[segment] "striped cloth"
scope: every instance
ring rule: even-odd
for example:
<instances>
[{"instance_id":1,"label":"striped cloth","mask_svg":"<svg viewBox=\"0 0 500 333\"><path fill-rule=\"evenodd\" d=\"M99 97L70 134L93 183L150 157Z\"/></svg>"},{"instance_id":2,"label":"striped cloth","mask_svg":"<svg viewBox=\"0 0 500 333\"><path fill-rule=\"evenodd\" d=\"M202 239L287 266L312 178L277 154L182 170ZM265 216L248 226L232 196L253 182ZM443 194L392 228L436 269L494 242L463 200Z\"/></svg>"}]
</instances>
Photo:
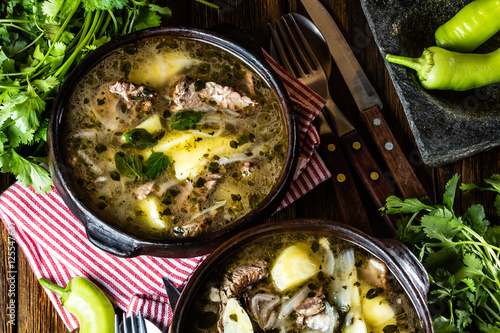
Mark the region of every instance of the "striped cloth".
<instances>
[{"instance_id":1,"label":"striped cloth","mask_svg":"<svg viewBox=\"0 0 500 333\"><path fill-rule=\"evenodd\" d=\"M16 241L24 253L36 277L44 277L61 286L65 286L73 276L84 276L89 278L105 291L116 305L128 314L142 312L143 316L153 322L166 333L172 314L161 278L166 277L181 289L206 256L184 259L171 259L142 256L130 259L118 258L96 248L87 239L83 226L71 213L55 190L47 194L36 194L32 188L15 183L0 196L0 217L11 235ZM319 136L311 122L316 117L324 102L321 98L295 80L266 55L270 64L281 78L292 99L296 109L298 128L298 135L301 145L298 169L291 187L279 209L281 210L331 176L315 150L319 143ZM63 308L55 294L46 292L70 332L78 327L78 321Z\"/></svg>"}]
</instances>

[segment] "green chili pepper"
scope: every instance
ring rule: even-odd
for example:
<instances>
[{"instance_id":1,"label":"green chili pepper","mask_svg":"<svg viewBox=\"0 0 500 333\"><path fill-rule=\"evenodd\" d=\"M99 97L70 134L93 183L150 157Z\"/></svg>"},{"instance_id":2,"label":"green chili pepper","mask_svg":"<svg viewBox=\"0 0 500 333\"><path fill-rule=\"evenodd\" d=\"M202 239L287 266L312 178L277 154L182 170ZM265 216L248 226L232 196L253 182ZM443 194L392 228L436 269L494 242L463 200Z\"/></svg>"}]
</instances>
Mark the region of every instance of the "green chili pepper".
<instances>
[{"instance_id":1,"label":"green chili pepper","mask_svg":"<svg viewBox=\"0 0 500 333\"><path fill-rule=\"evenodd\" d=\"M80 324L80 333L114 333L115 329L114 318L115 313L112 304L106 295L91 281L83 277L73 277L64 289L43 278L39 280L40 284L49 290L61 297L61 303L65 309L72 313L78 320Z\"/></svg>"},{"instance_id":2,"label":"green chili pepper","mask_svg":"<svg viewBox=\"0 0 500 333\"><path fill-rule=\"evenodd\" d=\"M417 71L418 77L423 87L427 89L450 90L462 91L476 88L490 84L500 82L500 49L487 54L460 53L446 50L438 47L429 47L423 51L422 55L418 58L410 58L388 54L385 59L390 62L403 65L411 68Z\"/></svg>"},{"instance_id":3,"label":"green chili pepper","mask_svg":"<svg viewBox=\"0 0 500 333\"><path fill-rule=\"evenodd\" d=\"M464 7L451 19L437 29L435 35L436 45L450 50L462 52L471 52L491 37L500 30L500 0L475 0Z\"/></svg>"}]
</instances>

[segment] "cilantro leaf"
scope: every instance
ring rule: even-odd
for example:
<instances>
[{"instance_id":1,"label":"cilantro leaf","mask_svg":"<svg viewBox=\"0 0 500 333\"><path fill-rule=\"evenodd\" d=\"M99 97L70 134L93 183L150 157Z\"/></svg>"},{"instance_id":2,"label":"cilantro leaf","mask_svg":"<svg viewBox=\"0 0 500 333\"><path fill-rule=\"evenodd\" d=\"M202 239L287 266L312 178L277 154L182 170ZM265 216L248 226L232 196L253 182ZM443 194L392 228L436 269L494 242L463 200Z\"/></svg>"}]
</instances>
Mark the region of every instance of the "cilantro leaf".
<instances>
[{"instance_id":1,"label":"cilantro leaf","mask_svg":"<svg viewBox=\"0 0 500 333\"><path fill-rule=\"evenodd\" d=\"M16 175L16 179L26 186L28 185L35 184L34 189L36 193L49 192L53 183L47 170L38 165L34 163L29 161L21 156L13 149L11 152L11 157L9 165L10 171Z\"/></svg>"},{"instance_id":2,"label":"cilantro leaf","mask_svg":"<svg viewBox=\"0 0 500 333\"><path fill-rule=\"evenodd\" d=\"M12 107L10 111L12 112L13 116L12 118L16 120L16 124L20 129L22 131L36 130L40 123L38 118L42 111L46 110L45 109L46 102L39 97L32 86L28 86L27 92L16 95L11 100Z\"/></svg>"},{"instance_id":3,"label":"cilantro leaf","mask_svg":"<svg viewBox=\"0 0 500 333\"><path fill-rule=\"evenodd\" d=\"M163 16L170 17L172 14L172 12L170 8L166 7L162 7L155 4L149 4L149 7L150 11L153 11Z\"/></svg>"},{"instance_id":4,"label":"cilantro leaf","mask_svg":"<svg viewBox=\"0 0 500 333\"><path fill-rule=\"evenodd\" d=\"M453 333L458 332L458 329L455 324L453 320L445 318L444 316L439 316L435 318L434 317L433 325L436 332L445 333Z\"/></svg>"},{"instance_id":5,"label":"cilantro leaf","mask_svg":"<svg viewBox=\"0 0 500 333\"><path fill-rule=\"evenodd\" d=\"M462 224L459 220L440 217L436 216L424 215L421 219L421 223L424 232L428 237L432 239L436 239L446 244L452 244L452 240L460 231L462 227Z\"/></svg>"},{"instance_id":6,"label":"cilantro leaf","mask_svg":"<svg viewBox=\"0 0 500 333\"><path fill-rule=\"evenodd\" d=\"M38 79L33 81L33 85L40 89L40 90L44 92L48 92L59 84L59 82L57 78L53 76L50 76L44 79Z\"/></svg>"},{"instance_id":7,"label":"cilantro leaf","mask_svg":"<svg viewBox=\"0 0 500 333\"><path fill-rule=\"evenodd\" d=\"M472 229L480 235L483 236L489 226L489 222L486 217L483 205L472 205L467 211L464 215L464 220L468 222Z\"/></svg>"},{"instance_id":8,"label":"cilantro leaf","mask_svg":"<svg viewBox=\"0 0 500 333\"><path fill-rule=\"evenodd\" d=\"M128 178L135 179L142 177L143 171L143 165L141 161L137 156L121 152L116 153L114 158L116 167L118 172L123 176Z\"/></svg>"},{"instance_id":9,"label":"cilantro leaf","mask_svg":"<svg viewBox=\"0 0 500 333\"><path fill-rule=\"evenodd\" d=\"M447 183L445 187L445 192L443 195L443 202L446 207L451 210L453 210L453 205L455 197L457 185L458 184L459 176L458 174L455 174Z\"/></svg>"},{"instance_id":10,"label":"cilantro leaf","mask_svg":"<svg viewBox=\"0 0 500 333\"><path fill-rule=\"evenodd\" d=\"M87 4L88 8L94 8L102 10L108 10L121 9L126 6L129 2L129 0L83 0L84 3Z\"/></svg>"},{"instance_id":11,"label":"cilantro leaf","mask_svg":"<svg viewBox=\"0 0 500 333\"><path fill-rule=\"evenodd\" d=\"M484 239L489 243L498 247L500 247L500 226L493 226L489 228L488 229L484 235Z\"/></svg>"},{"instance_id":12,"label":"cilantro leaf","mask_svg":"<svg viewBox=\"0 0 500 333\"><path fill-rule=\"evenodd\" d=\"M161 23L161 17L155 12L143 8L139 9L139 14L134 24L133 30L140 30L148 28L153 27L159 26Z\"/></svg>"},{"instance_id":13,"label":"cilantro leaf","mask_svg":"<svg viewBox=\"0 0 500 333\"><path fill-rule=\"evenodd\" d=\"M146 170L145 174L148 179L153 179L157 177L160 173L168 168L170 164L170 161L168 156L161 152L154 152L148 159L145 163Z\"/></svg>"},{"instance_id":14,"label":"cilantro leaf","mask_svg":"<svg viewBox=\"0 0 500 333\"><path fill-rule=\"evenodd\" d=\"M185 130L193 128L202 118L203 114L200 112L189 110L183 110L175 113L169 121L168 126L173 129L180 130Z\"/></svg>"}]
</instances>

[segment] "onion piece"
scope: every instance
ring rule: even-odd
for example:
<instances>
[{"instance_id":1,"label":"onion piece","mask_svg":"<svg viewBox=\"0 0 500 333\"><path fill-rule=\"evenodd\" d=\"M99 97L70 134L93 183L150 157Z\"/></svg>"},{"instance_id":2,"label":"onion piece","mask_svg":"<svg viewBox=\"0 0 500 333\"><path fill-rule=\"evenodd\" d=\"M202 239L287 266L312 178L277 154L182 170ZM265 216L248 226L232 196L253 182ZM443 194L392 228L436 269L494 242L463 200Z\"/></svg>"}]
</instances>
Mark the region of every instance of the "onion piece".
<instances>
[{"instance_id":1,"label":"onion piece","mask_svg":"<svg viewBox=\"0 0 500 333\"><path fill-rule=\"evenodd\" d=\"M285 302L282 303L282 305L278 318L280 321L287 318L292 312L307 296L311 289L306 286L305 286L295 294L295 295Z\"/></svg>"},{"instance_id":2,"label":"onion piece","mask_svg":"<svg viewBox=\"0 0 500 333\"><path fill-rule=\"evenodd\" d=\"M194 220L200 216L204 215L225 205L227 201L225 199L224 201L220 201L216 202L213 206L209 207L198 213L193 215L193 216L190 221Z\"/></svg>"}]
</instances>

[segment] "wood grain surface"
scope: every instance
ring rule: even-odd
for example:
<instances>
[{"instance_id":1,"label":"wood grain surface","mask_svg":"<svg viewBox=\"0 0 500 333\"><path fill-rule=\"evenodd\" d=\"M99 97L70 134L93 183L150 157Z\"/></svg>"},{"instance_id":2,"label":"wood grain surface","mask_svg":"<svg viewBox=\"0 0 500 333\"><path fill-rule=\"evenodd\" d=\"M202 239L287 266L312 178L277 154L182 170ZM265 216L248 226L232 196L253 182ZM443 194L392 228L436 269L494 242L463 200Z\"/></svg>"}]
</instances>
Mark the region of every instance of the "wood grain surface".
<instances>
[{"instance_id":1,"label":"wood grain surface","mask_svg":"<svg viewBox=\"0 0 500 333\"><path fill-rule=\"evenodd\" d=\"M500 148L495 149L437 169L430 169L421 163L415 143L401 105L385 67L384 62L374 42L358 1L354 0L321 0L333 16L373 85L381 97L384 105L383 113L388 125L431 199L441 199L444 185L451 176L456 173L460 174L462 182L479 182L495 173L500 173ZM0 268L0 331L4 333L29 332L55 333L67 331L33 274L24 255L20 250L9 247L9 237L5 228L0 227L1 244L0 249L2 256ZM218 10L201 5L192 0L165 0L161 3L168 6L173 10L172 18L165 21L165 25L171 26L208 27L221 23L229 23L242 27L253 34L262 47L268 48L269 41L268 22L273 22L286 12L306 13L298 0L216 0L222 7ZM329 219L339 219L334 189L331 182L327 181L286 209L274 215L270 220L279 220L297 217L317 217ZM373 142L365 129L355 104L338 70L334 68L330 82L333 99L340 107L355 126L370 150L385 171L382 161ZM493 217L492 193L472 192L458 195L456 207L462 210L474 203L483 203L489 218ZM357 186L369 216L376 223L381 223L379 215L361 183L357 180ZM15 326L9 320L7 307L10 301L9 292L14 287L16 293ZM8 175L1 175L0 184L2 191L12 183L13 179ZM9 267L9 256L15 256L14 270ZM15 282L12 286L8 277L14 271Z\"/></svg>"}]
</instances>

